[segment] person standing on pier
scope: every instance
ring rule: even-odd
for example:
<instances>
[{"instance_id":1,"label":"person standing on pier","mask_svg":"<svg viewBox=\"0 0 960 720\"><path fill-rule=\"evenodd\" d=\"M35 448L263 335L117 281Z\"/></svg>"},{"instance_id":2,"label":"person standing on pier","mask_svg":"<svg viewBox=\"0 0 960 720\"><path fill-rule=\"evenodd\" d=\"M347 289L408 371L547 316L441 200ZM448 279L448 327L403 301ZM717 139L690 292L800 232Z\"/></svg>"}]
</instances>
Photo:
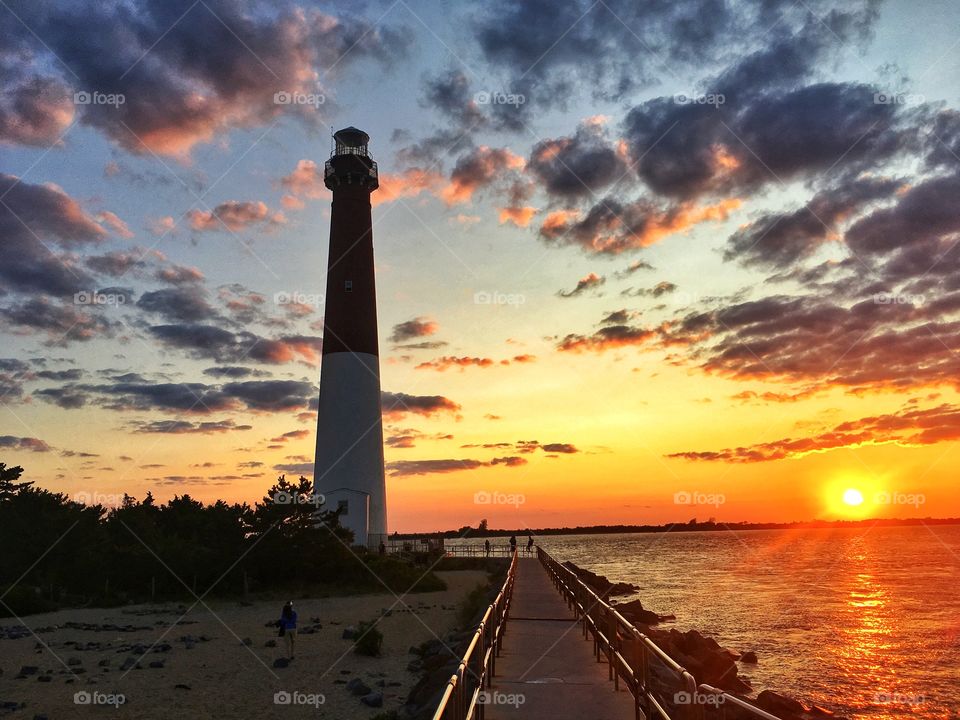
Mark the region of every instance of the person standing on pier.
<instances>
[{"instance_id":1,"label":"person standing on pier","mask_svg":"<svg viewBox=\"0 0 960 720\"><path fill-rule=\"evenodd\" d=\"M532 534L528 534L527 548L527 552L528 554L532 553L532 552L534 545L534 541L532 537Z\"/></svg>"},{"instance_id":2,"label":"person standing on pier","mask_svg":"<svg viewBox=\"0 0 960 720\"><path fill-rule=\"evenodd\" d=\"M485 554L488 558L489 557L491 552L491 544L489 540L490 539L486 539L484 544L485 550Z\"/></svg>"},{"instance_id":3,"label":"person standing on pier","mask_svg":"<svg viewBox=\"0 0 960 720\"><path fill-rule=\"evenodd\" d=\"M517 539L515 534L513 534L510 539L510 541L511 553L515 553L517 548Z\"/></svg>"}]
</instances>

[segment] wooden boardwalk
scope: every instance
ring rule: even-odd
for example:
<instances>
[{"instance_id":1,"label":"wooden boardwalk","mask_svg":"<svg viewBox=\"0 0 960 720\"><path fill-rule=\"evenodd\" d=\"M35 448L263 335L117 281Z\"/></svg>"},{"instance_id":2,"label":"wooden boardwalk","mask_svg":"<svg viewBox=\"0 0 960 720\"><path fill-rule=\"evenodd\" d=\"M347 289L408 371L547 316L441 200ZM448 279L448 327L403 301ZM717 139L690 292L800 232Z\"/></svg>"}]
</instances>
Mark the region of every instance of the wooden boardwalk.
<instances>
[{"instance_id":1,"label":"wooden boardwalk","mask_svg":"<svg viewBox=\"0 0 960 720\"><path fill-rule=\"evenodd\" d=\"M536 556L519 558L507 630L485 709L485 720L504 720L510 718L522 718L532 720L634 720L633 696L626 690L615 691L613 682L608 679L608 666L605 659L599 663L595 659L592 639L584 639L582 630Z\"/></svg>"}]
</instances>

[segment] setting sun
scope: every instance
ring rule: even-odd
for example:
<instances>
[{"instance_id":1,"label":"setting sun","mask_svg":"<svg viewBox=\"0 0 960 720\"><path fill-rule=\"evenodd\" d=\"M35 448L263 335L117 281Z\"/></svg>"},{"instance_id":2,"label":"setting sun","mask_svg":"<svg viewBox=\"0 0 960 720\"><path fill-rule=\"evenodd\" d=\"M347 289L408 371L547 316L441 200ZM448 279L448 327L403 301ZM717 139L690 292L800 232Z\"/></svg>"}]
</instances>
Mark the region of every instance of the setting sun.
<instances>
[{"instance_id":1,"label":"setting sun","mask_svg":"<svg viewBox=\"0 0 960 720\"><path fill-rule=\"evenodd\" d=\"M843 497L844 503L850 506L861 506L865 500L863 495L858 489L850 488L844 492Z\"/></svg>"}]
</instances>

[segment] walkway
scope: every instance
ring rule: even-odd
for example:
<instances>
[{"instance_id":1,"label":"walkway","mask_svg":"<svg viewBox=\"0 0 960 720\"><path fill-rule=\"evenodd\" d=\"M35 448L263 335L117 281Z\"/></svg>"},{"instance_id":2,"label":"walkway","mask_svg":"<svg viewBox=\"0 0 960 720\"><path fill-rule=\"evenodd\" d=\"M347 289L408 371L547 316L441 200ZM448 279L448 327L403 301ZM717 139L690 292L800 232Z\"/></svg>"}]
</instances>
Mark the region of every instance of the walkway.
<instances>
[{"instance_id":1,"label":"walkway","mask_svg":"<svg viewBox=\"0 0 960 720\"><path fill-rule=\"evenodd\" d=\"M485 713L485 720L520 718L527 720L634 720L633 696L626 690L616 692L612 681L608 680L608 667L605 659L599 663L594 659L592 639L583 639L582 631L537 557L522 557L518 562L509 620ZM509 705L510 695L523 699L522 704Z\"/></svg>"}]
</instances>

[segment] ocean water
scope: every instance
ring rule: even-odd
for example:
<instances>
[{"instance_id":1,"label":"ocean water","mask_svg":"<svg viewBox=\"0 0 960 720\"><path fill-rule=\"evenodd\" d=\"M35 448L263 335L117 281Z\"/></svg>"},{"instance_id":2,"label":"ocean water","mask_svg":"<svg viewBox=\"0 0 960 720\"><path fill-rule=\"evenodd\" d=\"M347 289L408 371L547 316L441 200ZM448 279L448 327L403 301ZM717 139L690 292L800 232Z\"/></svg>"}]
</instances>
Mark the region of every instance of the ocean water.
<instances>
[{"instance_id":1,"label":"ocean water","mask_svg":"<svg viewBox=\"0 0 960 720\"><path fill-rule=\"evenodd\" d=\"M740 672L757 690L770 689L832 709L843 717L876 719L889 717L960 718L960 525L880 528L548 536L536 540L558 560L569 560L612 579L635 583L642 589L635 595L649 610L677 615L676 621L660 627L695 628L733 650L758 652L758 666L743 665Z\"/></svg>"}]
</instances>

